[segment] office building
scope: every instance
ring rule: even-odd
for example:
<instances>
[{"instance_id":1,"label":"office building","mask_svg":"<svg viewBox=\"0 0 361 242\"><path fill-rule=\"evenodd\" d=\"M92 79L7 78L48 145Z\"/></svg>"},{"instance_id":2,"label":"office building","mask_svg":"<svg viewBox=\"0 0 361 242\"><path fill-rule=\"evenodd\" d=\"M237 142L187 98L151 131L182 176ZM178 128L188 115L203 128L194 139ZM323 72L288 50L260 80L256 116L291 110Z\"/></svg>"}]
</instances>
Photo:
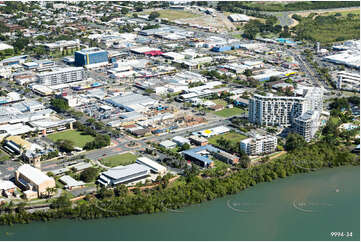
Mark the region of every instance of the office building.
<instances>
[{"instance_id":1,"label":"office building","mask_svg":"<svg viewBox=\"0 0 361 242\"><path fill-rule=\"evenodd\" d=\"M108 64L108 52L96 47L92 48L84 49L75 52L75 65L78 66L86 66L97 65Z\"/></svg>"},{"instance_id":2,"label":"office building","mask_svg":"<svg viewBox=\"0 0 361 242\"><path fill-rule=\"evenodd\" d=\"M40 84L47 86L51 86L61 84L74 82L78 81L82 81L85 77L85 75L82 67L67 67L69 68L65 68L53 71L40 73L41 74L37 74L37 82Z\"/></svg>"},{"instance_id":3,"label":"office building","mask_svg":"<svg viewBox=\"0 0 361 242\"><path fill-rule=\"evenodd\" d=\"M319 127L319 122L320 112L316 111L307 111L307 112L300 116L294 119L293 128L295 132L303 136L307 142L311 141L317 131Z\"/></svg>"},{"instance_id":4,"label":"office building","mask_svg":"<svg viewBox=\"0 0 361 242\"><path fill-rule=\"evenodd\" d=\"M277 147L277 138L274 136L269 135L265 136L261 136L255 135L257 136L253 137L240 141L240 149L248 155L255 156L253 155L258 155L271 153L275 151Z\"/></svg>"}]
</instances>

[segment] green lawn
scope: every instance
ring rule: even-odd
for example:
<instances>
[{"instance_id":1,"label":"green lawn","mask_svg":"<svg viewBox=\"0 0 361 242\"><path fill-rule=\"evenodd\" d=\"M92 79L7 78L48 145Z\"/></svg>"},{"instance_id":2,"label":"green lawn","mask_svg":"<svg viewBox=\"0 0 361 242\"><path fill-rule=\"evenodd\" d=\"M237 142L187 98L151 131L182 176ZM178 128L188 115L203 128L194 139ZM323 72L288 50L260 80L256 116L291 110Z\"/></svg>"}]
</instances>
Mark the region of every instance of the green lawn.
<instances>
[{"instance_id":1,"label":"green lawn","mask_svg":"<svg viewBox=\"0 0 361 242\"><path fill-rule=\"evenodd\" d=\"M155 11L158 12L160 14L160 18L166 18L169 20L183 19L188 18L193 18L201 16L187 11L179 10L158 10L160 11ZM149 14L152 12L146 11L143 12L139 14Z\"/></svg>"},{"instance_id":2,"label":"green lawn","mask_svg":"<svg viewBox=\"0 0 361 242\"><path fill-rule=\"evenodd\" d=\"M244 110L236 107L232 107L234 108L222 109L224 110L214 112L215 115L222 117L229 117L237 115L239 115L245 112Z\"/></svg>"},{"instance_id":3,"label":"green lawn","mask_svg":"<svg viewBox=\"0 0 361 242\"><path fill-rule=\"evenodd\" d=\"M11 158L10 157L7 153L6 153L0 150L0 162L3 162Z\"/></svg>"},{"instance_id":4,"label":"green lawn","mask_svg":"<svg viewBox=\"0 0 361 242\"><path fill-rule=\"evenodd\" d=\"M227 102L225 100L221 99L217 99L213 100L209 100L211 101L218 105L219 104L223 105L224 106L228 105L227 104Z\"/></svg>"},{"instance_id":5,"label":"green lawn","mask_svg":"<svg viewBox=\"0 0 361 242\"><path fill-rule=\"evenodd\" d=\"M83 148L87 142L90 142L94 140L94 137L89 135L83 135L82 132L74 130L68 130L66 131L50 134L46 137L48 138L54 142L55 142L60 139L66 140L70 140L74 142L74 146L77 147Z\"/></svg>"},{"instance_id":6,"label":"green lawn","mask_svg":"<svg viewBox=\"0 0 361 242\"><path fill-rule=\"evenodd\" d=\"M102 158L101 160L100 158L100 162L106 166L111 167L115 167L121 165L127 165L131 164L135 162L137 158L137 156L131 153L123 153L125 154L120 154Z\"/></svg>"},{"instance_id":7,"label":"green lawn","mask_svg":"<svg viewBox=\"0 0 361 242\"><path fill-rule=\"evenodd\" d=\"M216 170L218 167L218 169L222 169L231 167L231 165L216 159L213 159Z\"/></svg>"},{"instance_id":8,"label":"green lawn","mask_svg":"<svg viewBox=\"0 0 361 242\"><path fill-rule=\"evenodd\" d=\"M247 138L247 137L241 134L234 132L229 132L227 133L213 136L208 139L208 142L211 144L216 145L217 143L216 141L222 137L227 140L228 140L233 144L235 144L242 140Z\"/></svg>"}]
</instances>

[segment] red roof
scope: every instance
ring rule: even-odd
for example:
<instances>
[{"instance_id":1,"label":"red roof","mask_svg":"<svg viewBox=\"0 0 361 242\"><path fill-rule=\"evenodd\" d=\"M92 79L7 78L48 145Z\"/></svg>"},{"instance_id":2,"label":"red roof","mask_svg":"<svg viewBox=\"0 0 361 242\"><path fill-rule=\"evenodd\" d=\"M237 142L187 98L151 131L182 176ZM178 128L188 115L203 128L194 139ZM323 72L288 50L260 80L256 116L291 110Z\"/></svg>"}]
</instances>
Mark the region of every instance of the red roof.
<instances>
[{"instance_id":1,"label":"red roof","mask_svg":"<svg viewBox=\"0 0 361 242\"><path fill-rule=\"evenodd\" d=\"M144 52L145 55L149 55L154 56L162 55L164 53L160 51L147 51L149 52Z\"/></svg>"}]
</instances>

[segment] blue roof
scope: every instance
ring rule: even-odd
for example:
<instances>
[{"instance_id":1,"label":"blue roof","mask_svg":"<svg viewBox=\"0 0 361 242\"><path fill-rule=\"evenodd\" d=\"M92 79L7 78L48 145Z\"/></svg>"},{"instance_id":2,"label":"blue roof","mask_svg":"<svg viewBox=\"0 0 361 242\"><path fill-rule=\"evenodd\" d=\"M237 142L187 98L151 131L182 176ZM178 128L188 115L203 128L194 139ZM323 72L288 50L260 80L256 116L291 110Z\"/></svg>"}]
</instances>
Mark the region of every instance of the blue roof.
<instances>
[{"instance_id":1,"label":"blue roof","mask_svg":"<svg viewBox=\"0 0 361 242\"><path fill-rule=\"evenodd\" d=\"M199 154L197 153L204 150L206 150L210 152L216 152L220 151L220 150L216 148L211 145L204 145L206 146L201 146L191 149L184 151L182 151L182 153L192 157L205 163L205 164L209 164L213 162L212 160L206 157Z\"/></svg>"}]
</instances>

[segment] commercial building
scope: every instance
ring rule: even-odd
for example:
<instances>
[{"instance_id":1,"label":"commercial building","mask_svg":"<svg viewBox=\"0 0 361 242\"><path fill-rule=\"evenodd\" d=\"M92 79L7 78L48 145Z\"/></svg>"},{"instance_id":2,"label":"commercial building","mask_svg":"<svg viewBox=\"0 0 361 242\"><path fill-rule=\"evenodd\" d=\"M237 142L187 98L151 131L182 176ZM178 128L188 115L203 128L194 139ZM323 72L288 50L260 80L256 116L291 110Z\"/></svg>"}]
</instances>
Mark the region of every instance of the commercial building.
<instances>
[{"instance_id":1,"label":"commercial building","mask_svg":"<svg viewBox=\"0 0 361 242\"><path fill-rule=\"evenodd\" d=\"M69 49L75 49L80 47L80 42L77 38L76 40L63 40L57 41L53 43L48 43L44 44L45 49L49 50L47 51L52 51L56 50L61 51Z\"/></svg>"},{"instance_id":2,"label":"commercial building","mask_svg":"<svg viewBox=\"0 0 361 242\"><path fill-rule=\"evenodd\" d=\"M104 186L113 186L118 184L127 183L133 181L134 181L147 177L150 173L150 168L144 165L142 165L135 163L136 164L132 164L124 166L119 166L112 168L105 172L102 172L98 179L97 180L98 183Z\"/></svg>"},{"instance_id":3,"label":"commercial building","mask_svg":"<svg viewBox=\"0 0 361 242\"><path fill-rule=\"evenodd\" d=\"M97 64L101 65L104 64L108 64L108 52L96 47L95 47L93 48L83 49L79 51L76 51L74 56L75 58L75 65L78 66L88 66Z\"/></svg>"},{"instance_id":4,"label":"commercial building","mask_svg":"<svg viewBox=\"0 0 361 242\"><path fill-rule=\"evenodd\" d=\"M108 103L112 104L112 105L123 109L129 112L133 111L142 112L146 111L148 106L152 106L157 104L157 100L155 100L147 96L145 96L138 94L131 94L127 95L121 96L116 96L112 98L104 100Z\"/></svg>"},{"instance_id":5,"label":"commercial building","mask_svg":"<svg viewBox=\"0 0 361 242\"><path fill-rule=\"evenodd\" d=\"M85 77L84 72L82 67L67 67L69 68L65 68L53 71L40 73L41 74L37 74L37 81L38 83L46 86L50 86L67 83L79 81L82 81Z\"/></svg>"},{"instance_id":6,"label":"commercial building","mask_svg":"<svg viewBox=\"0 0 361 242\"><path fill-rule=\"evenodd\" d=\"M271 153L275 151L277 147L277 138L274 136L269 135L265 136L261 136L255 135L257 136L253 137L240 141L240 149L248 155L254 156L255 155L266 154Z\"/></svg>"},{"instance_id":7,"label":"commercial building","mask_svg":"<svg viewBox=\"0 0 361 242\"><path fill-rule=\"evenodd\" d=\"M75 180L75 179L68 175L66 175L61 177L60 176L59 181L62 182L65 186L65 188L71 190L76 188L80 188L84 187L85 183L84 182Z\"/></svg>"},{"instance_id":8,"label":"commercial building","mask_svg":"<svg viewBox=\"0 0 361 242\"><path fill-rule=\"evenodd\" d=\"M28 190L36 192L38 197L40 197L46 194L47 194L47 189L50 188L55 188L56 186L54 178L49 177L38 169L33 167L32 166L28 164L23 164L25 165L20 166L16 172L15 173L15 183L23 190Z\"/></svg>"},{"instance_id":9,"label":"commercial building","mask_svg":"<svg viewBox=\"0 0 361 242\"><path fill-rule=\"evenodd\" d=\"M352 51L353 50L349 50L347 51L343 51L343 52L328 56L324 57L323 60L329 62L337 64L339 64L354 68L359 69L360 69L360 62L359 58L360 54L360 50L356 51L358 50Z\"/></svg>"},{"instance_id":10,"label":"commercial building","mask_svg":"<svg viewBox=\"0 0 361 242\"><path fill-rule=\"evenodd\" d=\"M181 136L177 136L173 137L172 141L174 142L179 146L181 146L185 144L190 144L190 140Z\"/></svg>"},{"instance_id":11,"label":"commercial building","mask_svg":"<svg viewBox=\"0 0 361 242\"><path fill-rule=\"evenodd\" d=\"M293 128L295 132L303 136L307 142L311 141L318 129L320 125L319 124L320 112L318 111L311 111L311 110L294 119Z\"/></svg>"},{"instance_id":12,"label":"commercial building","mask_svg":"<svg viewBox=\"0 0 361 242\"><path fill-rule=\"evenodd\" d=\"M233 22L247 22L251 19L249 17L243 14L231 14L227 17Z\"/></svg>"},{"instance_id":13,"label":"commercial building","mask_svg":"<svg viewBox=\"0 0 361 242\"><path fill-rule=\"evenodd\" d=\"M250 122L259 124L260 125L273 126L277 125L284 126L288 126L292 125L293 120L309 110L314 110L322 112L323 107L323 89L314 87L316 88L304 88L294 92L299 94L303 96L295 96L291 97L285 96L276 96L272 94L268 94L264 96L256 94L251 98L249 100L249 118Z\"/></svg>"},{"instance_id":14,"label":"commercial building","mask_svg":"<svg viewBox=\"0 0 361 242\"><path fill-rule=\"evenodd\" d=\"M140 157L138 158L137 158L136 162L139 164L149 167L152 172L157 173L161 175L163 175L167 172L167 168L152 160L146 157Z\"/></svg>"},{"instance_id":15,"label":"commercial building","mask_svg":"<svg viewBox=\"0 0 361 242\"><path fill-rule=\"evenodd\" d=\"M215 166L214 165L214 161L209 158L210 152L212 151L217 152L215 151L219 150L211 145L206 145L204 146L200 146L192 149L186 150L181 152L186 160L193 162L198 165L206 168Z\"/></svg>"},{"instance_id":16,"label":"commercial building","mask_svg":"<svg viewBox=\"0 0 361 242\"><path fill-rule=\"evenodd\" d=\"M208 140L205 138L200 136L192 135L189 138L189 139L192 145L193 144L199 146L204 146L208 144Z\"/></svg>"},{"instance_id":17,"label":"commercial building","mask_svg":"<svg viewBox=\"0 0 361 242\"><path fill-rule=\"evenodd\" d=\"M338 89L343 90L355 91L359 92L360 90L360 74L358 73L351 73L343 71L337 73L337 78L336 85Z\"/></svg>"}]
</instances>

